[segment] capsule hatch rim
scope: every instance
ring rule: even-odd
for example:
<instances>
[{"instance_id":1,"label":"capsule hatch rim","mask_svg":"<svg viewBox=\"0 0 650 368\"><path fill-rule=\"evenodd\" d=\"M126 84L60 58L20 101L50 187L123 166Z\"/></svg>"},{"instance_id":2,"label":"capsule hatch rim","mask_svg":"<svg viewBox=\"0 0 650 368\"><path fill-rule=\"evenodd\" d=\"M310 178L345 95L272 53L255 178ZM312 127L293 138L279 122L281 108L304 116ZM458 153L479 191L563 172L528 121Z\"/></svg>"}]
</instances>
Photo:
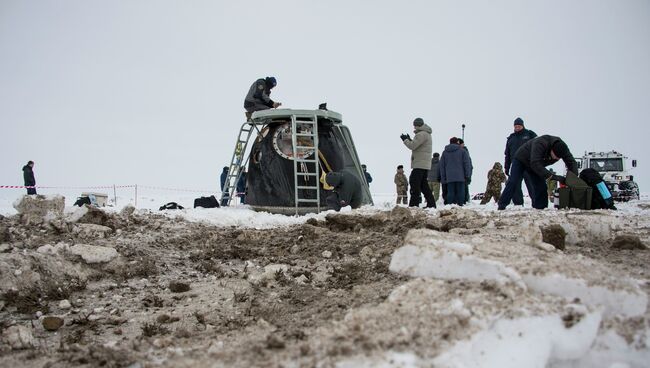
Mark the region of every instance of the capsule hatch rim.
<instances>
[{"instance_id":1,"label":"capsule hatch rim","mask_svg":"<svg viewBox=\"0 0 650 368\"><path fill-rule=\"evenodd\" d=\"M269 110L254 111L251 118L255 123L263 123L268 119L296 116L297 117L311 117L315 116L325 118L333 121L336 123L342 123L342 114L329 110L322 110L318 109L314 110L292 109L267 109Z\"/></svg>"}]
</instances>

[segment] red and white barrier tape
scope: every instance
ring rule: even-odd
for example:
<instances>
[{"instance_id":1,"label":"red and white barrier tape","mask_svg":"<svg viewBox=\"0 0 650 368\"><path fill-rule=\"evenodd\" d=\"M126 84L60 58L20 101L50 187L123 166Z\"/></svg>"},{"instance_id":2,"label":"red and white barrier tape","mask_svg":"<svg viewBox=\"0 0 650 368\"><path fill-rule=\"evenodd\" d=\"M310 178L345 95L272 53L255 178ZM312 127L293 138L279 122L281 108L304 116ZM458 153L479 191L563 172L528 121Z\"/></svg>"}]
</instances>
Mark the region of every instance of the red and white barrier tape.
<instances>
[{"instance_id":1,"label":"red and white barrier tape","mask_svg":"<svg viewBox=\"0 0 650 368\"><path fill-rule=\"evenodd\" d=\"M162 187L148 186L138 185L138 188L150 189L155 190L173 191L182 192L187 192L208 193L213 193L217 191L213 190L202 190L186 189L172 188Z\"/></svg>"},{"instance_id":2,"label":"red and white barrier tape","mask_svg":"<svg viewBox=\"0 0 650 368\"><path fill-rule=\"evenodd\" d=\"M132 188L137 186L135 185L127 185L105 186L70 186L72 187L64 186L18 186L0 185L0 189L23 189L27 188L50 189L102 189L125 188Z\"/></svg>"},{"instance_id":3,"label":"red and white barrier tape","mask_svg":"<svg viewBox=\"0 0 650 368\"><path fill-rule=\"evenodd\" d=\"M103 189L126 188L133 188L144 189L159 190L170 191L185 192L208 193L214 193L218 191L212 190L205 190L185 189L175 188L161 187L141 185L134 185L124 185L92 186L29 186L7 185L0 185L0 189L25 189L29 188L44 189Z\"/></svg>"}]
</instances>

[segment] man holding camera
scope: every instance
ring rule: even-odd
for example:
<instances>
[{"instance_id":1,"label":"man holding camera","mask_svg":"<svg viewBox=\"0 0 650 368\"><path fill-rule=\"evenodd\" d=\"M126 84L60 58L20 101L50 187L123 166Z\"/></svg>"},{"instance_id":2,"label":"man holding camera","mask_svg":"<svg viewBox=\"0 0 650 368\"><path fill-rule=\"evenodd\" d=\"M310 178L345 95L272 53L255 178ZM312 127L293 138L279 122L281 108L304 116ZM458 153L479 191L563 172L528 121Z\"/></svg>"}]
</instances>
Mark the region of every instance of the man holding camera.
<instances>
[{"instance_id":1,"label":"man holding camera","mask_svg":"<svg viewBox=\"0 0 650 368\"><path fill-rule=\"evenodd\" d=\"M435 199L427 182L428 171L431 165L432 149L432 136L431 138L432 129L420 118L416 118L413 122L414 131L415 135L412 139L409 134L403 134L400 136L405 146L412 151L411 160L411 164L412 170L409 179L411 197L409 203L409 207L418 207L421 200L421 194L424 194L427 203L426 208L436 208Z\"/></svg>"}]
</instances>

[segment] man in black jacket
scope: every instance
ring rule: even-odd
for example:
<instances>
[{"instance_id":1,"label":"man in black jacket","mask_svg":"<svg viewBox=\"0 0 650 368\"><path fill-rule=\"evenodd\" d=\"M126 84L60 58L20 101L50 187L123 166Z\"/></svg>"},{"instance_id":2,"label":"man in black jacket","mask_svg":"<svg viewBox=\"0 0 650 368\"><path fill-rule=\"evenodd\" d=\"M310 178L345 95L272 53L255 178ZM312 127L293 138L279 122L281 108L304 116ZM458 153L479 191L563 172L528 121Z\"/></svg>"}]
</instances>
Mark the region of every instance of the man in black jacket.
<instances>
[{"instance_id":1,"label":"man in black jacket","mask_svg":"<svg viewBox=\"0 0 650 368\"><path fill-rule=\"evenodd\" d=\"M247 120L250 121L253 112L263 110L280 107L281 103L279 102L274 102L270 97L271 91L277 84L276 77L267 77L265 78L261 78L255 81L251 86L245 98L244 105L246 112Z\"/></svg>"},{"instance_id":2,"label":"man in black jacket","mask_svg":"<svg viewBox=\"0 0 650 368\"><path fill-rule=\"evenodd\" d=\"M24 182L24 186L31 186L32 188L27 188L27 194L30 195L36 195L36 189L32 187L36 185L35 179L33 171L34 162L30 160L22 169L23 170Z\"/></svg>"},{"instance_id":3,"label":"man in black jacket","mask_svg":"<svg viewBox=\"0 0 650 368\"><path fill-rule=\"evenodd\" d=\"M516 152L523 144L536 137L537 137L536 133L525 128L523 120L519 117L514 120L514 131L507 139L505 151L505 160L504 164L505 174L509 175L512 162ZM520 184L516 188L511 201L516 205L523 205L523 193ZM532 188L529 175L525 173L523 179L529 194L532 198Z\"/></svg>"},{"instance_id":4,"label":"man in black jacket","mask_svg":"<svg viewBox=\"0 0 650 368\"><path fill-rule=\"evenodd\" d=\"M578 166L567 145L561 138L548 135L544 135L528 141L517 150L511 164L510 173L504 189L498 204L498 210L504 210L513 197L516 186L521 186L521 182L525 174L529 175L532 188L532 193L530 193L533 208L539 209L543 209L548 206L548 202L546 180L548 178L564 183L566 177L555 175L545 168L551 165L562 159L568 170L577 174L578 170Z\"/></svg>"},{"instance_id":5,"label":"man in black jacket","mask_svg":"<svg viewBox=\"0 0 650 368\"><path fill-rule=\"evenodd\" d=\"M326 183L334 188L332 195L328 196L327 201L329 208L339 212L342 207L350 205L353 210L361 206L362 196L362 188L360 180L354 175L346 171L343 170L338 172L331 172L327 174L325 179Z\"/></svg>"}]
</instances>

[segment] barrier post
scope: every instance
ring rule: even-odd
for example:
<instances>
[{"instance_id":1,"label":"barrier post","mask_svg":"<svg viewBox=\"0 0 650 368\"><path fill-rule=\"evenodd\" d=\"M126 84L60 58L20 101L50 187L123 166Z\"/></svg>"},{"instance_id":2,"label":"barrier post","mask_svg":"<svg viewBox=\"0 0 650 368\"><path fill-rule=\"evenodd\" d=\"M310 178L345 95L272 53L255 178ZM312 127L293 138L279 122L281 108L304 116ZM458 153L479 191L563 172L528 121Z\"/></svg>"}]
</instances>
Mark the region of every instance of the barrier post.
<instances>
[{"instance_id":1,"label":"barrier post","mask_svg":"<svg viewBox=\"0 0 650 368\"><path fill-rule=\"evenodd\" d=\"M137 187L138 187L136 183L135 186L135 206L137 209L137 195L138 197L137 191Z\"/></svg>"},{"instance_id":2,"label":"barrier post","mask_svg":"<svg viewBox=\"0 0 650 368\"><path fill-rule=\"evenodd\" d=\"M116 188L116 187L115 183L113 186L114 192L114 205L117 206Z\"/></svg>"}]
</instances>

